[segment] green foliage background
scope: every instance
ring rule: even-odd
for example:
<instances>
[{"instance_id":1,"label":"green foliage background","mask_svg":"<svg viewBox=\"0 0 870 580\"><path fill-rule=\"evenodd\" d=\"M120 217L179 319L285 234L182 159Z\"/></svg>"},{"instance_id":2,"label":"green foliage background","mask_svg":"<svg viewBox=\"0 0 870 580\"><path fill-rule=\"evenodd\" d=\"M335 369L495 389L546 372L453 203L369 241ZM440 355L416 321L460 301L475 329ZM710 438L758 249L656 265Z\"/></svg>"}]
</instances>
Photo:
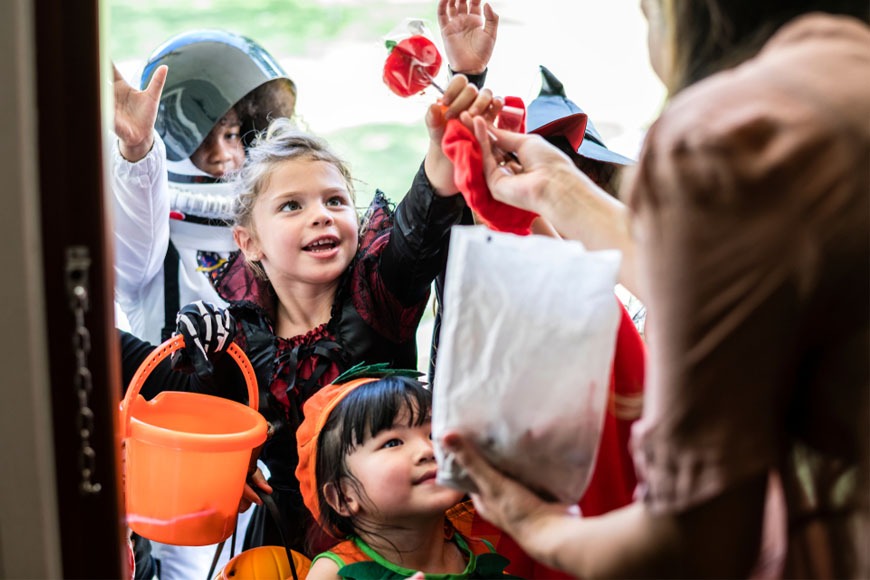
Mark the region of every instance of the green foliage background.
<instances>
[{"instance_id":1,"label":"green foliage background","mask_svg":"<svg viewBox=\"0 0 870 580\"><path fill-rule=\"evenodd\" d=\"M274 56L313 53L322 44L341 39L358 39L383 34L406 17L419 14L421 8L428 6L427 11L434 13L435 2L401 1L259 0L109 0L110 18L110 49L114 59L142 58L169 36L195 28L226 28L254 39L270 49Z\"/></svg>"},{"instance_id":2,"label":"green foliage background","mask_svg":"<svg viewBox=\"0 0 870 580\"><path fill-rule=\"evenodd\" d=\"M196 28L223 28L252 38L268 49L277 60L292 56L315 57L331 42L379 39L409 16L423 16L434 22L435 1L430 0L108 0L108 51L113 61L137 60L144 62L157 46L173 35ZM412 126L398 122L363 124L322 134L349 163L358 183L358 204L366 206L376 188L383 189L393 201L398 201L406 191L425 151L427 136L421 122ZM353 100L337 96L342 106L353 106ZM340 71L323 71L323 74L340 74ZM361 109L359 119L364 122L365 112ZM306 111L298 110L303 120Z\"/></svg>"}]
</instances>

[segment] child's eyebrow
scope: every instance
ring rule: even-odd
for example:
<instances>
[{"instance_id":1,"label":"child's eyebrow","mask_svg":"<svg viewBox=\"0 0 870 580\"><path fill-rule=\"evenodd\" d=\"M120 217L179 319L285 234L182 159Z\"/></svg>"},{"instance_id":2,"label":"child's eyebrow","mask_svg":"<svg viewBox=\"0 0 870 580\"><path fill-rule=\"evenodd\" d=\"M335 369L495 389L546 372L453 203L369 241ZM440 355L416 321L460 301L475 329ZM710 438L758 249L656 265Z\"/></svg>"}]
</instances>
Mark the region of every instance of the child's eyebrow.
<instances>
[{"instance_id":1,"label":"child's eyebrow","mask_svg":"<svg viewBox=\"0 0 870 580\"><path fill-rule=\"evenodd\" d=\"M273 193L269 197L274 200L291 198L308 195L310 192L298 190L286 190ZM349 196L349 192L345 189L340 187L329 187L331 188L326 188L313 193L313 195L318 195L320 196L342 194L340 195Z\"/></svg>"},{"instance_id":2,"label":"child's eyebrow","mask_svg":"<svg viewBox=\"0 0 870 580\"><path fill-rule=\"evenodd\" d=\"M292 198L300 195L301 192L294 190L289 190L285 191L274 192L267 197L272 200L282 200Z\"/></svg>"},{"instance_id":3,"label":"child's eyebrow","mask_svg":"<svg viewBox=\"0 0 870 580\"><path fill-rule=\"evenodd\" d=\"M241 126L241 121L237 118L232 120L232 121L227 118L227 116L225 116L220 119L219 124L222 126L231 126L229 127L237 126Z\"/></svg>"}]
</instances>

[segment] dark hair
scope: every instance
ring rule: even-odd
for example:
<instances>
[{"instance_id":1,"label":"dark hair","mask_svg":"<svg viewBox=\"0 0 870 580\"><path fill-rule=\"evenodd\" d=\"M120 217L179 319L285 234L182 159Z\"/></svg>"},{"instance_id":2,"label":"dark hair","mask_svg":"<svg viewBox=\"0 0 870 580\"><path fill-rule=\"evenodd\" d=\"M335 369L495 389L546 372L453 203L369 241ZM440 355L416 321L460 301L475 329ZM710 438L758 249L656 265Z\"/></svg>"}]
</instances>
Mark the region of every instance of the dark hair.
<instances>
[{"instance_id":1,"label":"dark hair","mask_svg":"<svg viewBox=\"0 0 870 580\"><path fill-rule=\"evenodd\" d=\"M716 72L736 65L755 55L772 35L787 22L800 15L812 12L820 12L853 16L865 22L870 21L870 9L866 0L661 0L665 12L664 16L670 28L670 48L672 63L669 91L671 95Z\"/></svg>"},{"instance_id":2,"label":"dark hair","mask_svg":"<svg viewBox=\"0 0 870 580\"><path fill-rule=\"evenodd\" d=\"M235 108L240 118L242 142L246 150L253 146L258 135L267 130L271 121L277 118L284 118L293 119L295 115L296 91L295 84L289 79L281 77L264 83L251 91L236 103Z\"/></svg>"},{"instance_id":3,"label":"dark hair","mask_svg":"<svg viewBox=\"0 0 870 580\"><path fill-rule=\"evenodd\" d=\"M421 382L405 376L393 376L360 385L350 393L332 410L318 438L315 473L318 498L321 515L321 526L344 538L360 530L352 518L341 516L327 503L323 493L323 486L328 483L333 483L339 491L339 501L345 502L340 491L342 480L350 481L361 495L365 494L347 468L346 457L370 438L394 426L397 419L403 412L407 413L409 427L422 425L431 419L432 394ZM372 534L373 530L364 530Z\"/></svg>"}]
</instances>

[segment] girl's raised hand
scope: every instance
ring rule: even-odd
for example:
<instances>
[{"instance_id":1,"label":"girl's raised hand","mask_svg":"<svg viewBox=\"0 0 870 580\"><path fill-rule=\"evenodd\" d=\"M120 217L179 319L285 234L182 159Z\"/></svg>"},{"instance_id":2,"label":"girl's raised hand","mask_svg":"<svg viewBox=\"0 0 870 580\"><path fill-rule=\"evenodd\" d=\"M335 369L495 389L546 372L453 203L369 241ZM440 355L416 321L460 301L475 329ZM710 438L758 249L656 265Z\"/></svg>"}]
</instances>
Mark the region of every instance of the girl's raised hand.
<instances>
[{"instance_id":1,"label":"girl's raised hand","mask_svg":"<svg viewBox=\"0 0 870 580\"><path fill-rule=\"evenodd\" d=\"M443 153L441 144L448 121L459 118L460 114L482 119L491 125L503 107L503 101L496 99L488 89L479 90L474 85L470 84L464 75L454 75L439 101L431 105L426 116L426 122L430 137L430 145L425 161L426 174L437 195L445 196L453 195L459 192L454 180L454 168L452 163Z\"/></svg>"},{"instance_id":2,"label":"girl's raised hand","mask_svg":"<svg viewBox=\"0 0 870 580\"><path fill-rule=\"evenodd\" d=\"M168 68L164 65L157 68L152 77L147 88L143 91L138 90L129 85L113 64L114 76L113 86L114 94L114 124L115 132L119 139L119 147L122 156L129 161L136 162L145 157L153 145L153 131L162 92L166 79Z\"/></svg>"},{"instance_id":3,"label":"girl's raised hand","mask_svg":"<svg viewBox=\"0 0 870 580\"><path fill-rule=\"evenodd\" d=\"M462 113L466 112L472 117L481 117L488 123L493 123L503 107L503 100L495 98L489 89L480 90L468 81L464 75L455 75L447 86L441 98L429 108L426 119L427 126L429 130L431 140L439 145L443 136L447 121L451 119L458 119Z\"/></svg>"},{"instance_id":4,"label":"girl's raised hand","mask_svg":"<svg viewBox=\"0 0 870 580\"><path fill-rule=\"evenodd\" d=\"M499 18L490 5L486 3L481 10L481 0L439 0L437 12L439 26L446 55L451 68L457 72L472 74L482 73L486 68L491 57L496 40Z\"/></svg>"}]
</instances>

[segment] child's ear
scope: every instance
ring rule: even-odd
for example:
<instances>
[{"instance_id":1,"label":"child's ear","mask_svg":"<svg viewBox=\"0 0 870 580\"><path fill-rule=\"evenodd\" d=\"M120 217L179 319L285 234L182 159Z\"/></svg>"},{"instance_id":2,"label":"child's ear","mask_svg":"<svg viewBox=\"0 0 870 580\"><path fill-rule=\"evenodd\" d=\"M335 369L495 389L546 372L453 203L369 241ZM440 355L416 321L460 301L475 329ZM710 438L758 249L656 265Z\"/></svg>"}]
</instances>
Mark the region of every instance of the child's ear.
<instances>
[{"instance_id":1,"label":"child's ear","mask_svg":"<svg viewBox=\"0 0 870 580\"><path fill-rule=\"evenodd\" d=\"M233 227L233 237L236 244L240 249L242 253L248 261L258 261L262 259L262 253L255 238L247 228L239 226Z\"/></svg>"},{"instance_id":2,"label":"child's ear","mask_svg":"<svg viewBox=\"0 0 870 580\"><path fill-rule=\"evenodd\" d=\"M350 517L356 514L359 510L359 504L356 498L352 487L343 480L340 490L338 485L333 482L326 483L323 488L323 493L327 503L336 513L343 517Z\"/></svg>"}]
</instances>

